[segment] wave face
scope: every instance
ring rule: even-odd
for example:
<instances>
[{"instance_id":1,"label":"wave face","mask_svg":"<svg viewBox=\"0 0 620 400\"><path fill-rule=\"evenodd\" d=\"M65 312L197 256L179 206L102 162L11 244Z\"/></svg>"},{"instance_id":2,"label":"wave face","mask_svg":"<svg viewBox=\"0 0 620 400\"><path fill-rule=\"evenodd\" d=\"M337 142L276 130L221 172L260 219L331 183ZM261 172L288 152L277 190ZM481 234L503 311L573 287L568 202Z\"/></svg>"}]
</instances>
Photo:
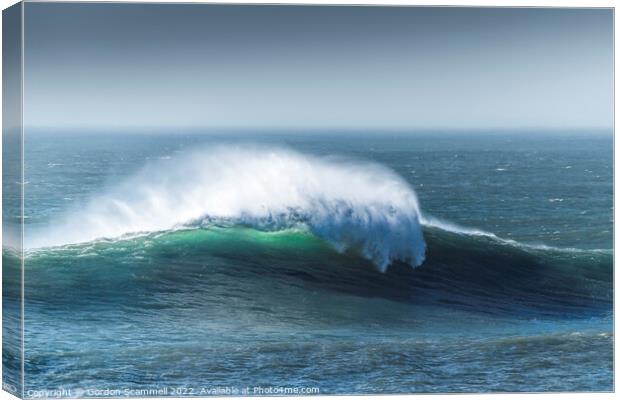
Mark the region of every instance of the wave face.
<instances>
[{"instance_id":1,"label":"wave face","mask_svg":"<svg viewBox=\"0 0 620 400\"><path fill-rule=\"evenodd\" d=\"M281 320L325 321L326 326L342 322L343 314L360 316L377 305L370 299L381 299L408 306L401 316L422 318L420 313L436 308L502 315L547 315L552 316L603 315L611 311L613 272L611 251L532 248L487 236L450 231L428 226L423 227L428 246L426 262L414 269L396 260L385 273L354 251L339 253L327 242L306 230L288 229L276 232L267 232L245 227L211 227L162 232L130 238L98 241L30 252L27 261L31 273L28 280L28 299L35 303L91 306L128 303L140 308L141 299L162 301L169 296L181 296L184 302L191 300L219 312L248 312L239 318L247 319L257 307L272 311L268 315ZM299 301L312 293L337 296L330 308L318 301L316 307ZM351 297L357 300L345 311L336 306ZM383 320L390 319L382 305L377 310ZM175 297L168 306L175 307L179 299ZM404 325L398 316L395 325Z\"/></svg>"},{"instance_id":2,"label":"wave face","mask_svg":"<svg viewBox=\"0 0 620 400\"><path fill-rule=\"evenodd\" d=\"M394 261L401 261L415 267L424 261L425 245L420 224L420 212L416 195L410 186L395 173L378 165L342 159L312 157L288 150L244 146L232 148L228 146L205 149L148 165L136 174L95 197L80 210L76 210L53 224L53 228L36 234L27 247L31 248L55 246L134 234L208 225L242 225L265 231L273 231L302 226L328 242L340 252L353 248L383 271Z\"/></svg>"}]
</instances>

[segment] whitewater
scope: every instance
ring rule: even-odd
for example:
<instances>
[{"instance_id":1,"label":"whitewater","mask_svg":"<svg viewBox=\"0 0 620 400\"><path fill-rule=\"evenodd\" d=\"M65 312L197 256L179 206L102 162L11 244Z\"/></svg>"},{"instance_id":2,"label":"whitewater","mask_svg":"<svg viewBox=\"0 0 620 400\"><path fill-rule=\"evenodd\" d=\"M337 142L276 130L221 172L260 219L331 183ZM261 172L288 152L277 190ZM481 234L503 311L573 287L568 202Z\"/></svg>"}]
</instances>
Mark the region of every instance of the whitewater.
<instances>
[{"instance_id":1,"label":"whitewater","mask_svg":"<svg viewBox=\"0 0 620 400\"><path fill-rule=\"evenodd\" d=\"M415 192L408 183L392 171L377 164L342 158L309 156L289 149L254 146L217 146L197 150L178 156L149 163L129 178L111 185L78 209L73 209L52 223L49 228L32 234L26 248L49 247L165 230L216 224L234 224L270 231L300 227L327 241L338 251L356 250L383 271L395 260L403 261L414 267L423 263L425 256L425 244L421 227L421 212Z\"/></svg>"}]
</instances>

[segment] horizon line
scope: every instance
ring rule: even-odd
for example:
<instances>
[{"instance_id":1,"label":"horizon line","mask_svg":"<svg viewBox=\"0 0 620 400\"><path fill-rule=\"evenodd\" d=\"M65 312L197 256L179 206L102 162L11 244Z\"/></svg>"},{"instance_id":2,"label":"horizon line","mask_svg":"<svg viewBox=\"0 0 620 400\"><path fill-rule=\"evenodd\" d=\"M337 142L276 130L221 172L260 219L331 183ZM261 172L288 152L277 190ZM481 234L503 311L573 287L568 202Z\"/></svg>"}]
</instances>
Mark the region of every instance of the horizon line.
<instances>
[{"instance_id":1,"label":"horizon line","mask_svg":"<svg viewBox=\"0 0 620 400\"><path fill-rule=\"evenodd\" d=\"M280 126L276 127L262 126L251 127L247 126L239 126L235 127L229 126L186 126L180 125L150 126L67 126L22 125L22 127L8 127L8 130L19 129L39 131L44 130L62 130L68 133L80 130L89 131L93 133L108 133L124 131L128 133L148 131L159 132L177 130L210 133L215 131L232 132L253 132L257 133L276 132L292 132L296 131L303 132L392 132L396 133L445 132L499 132L513 133L520 132L582 132L586 131L597 132L615 132L615 126L551 127L523 126L519 127L335 127L318 127Z\"/></svg>"}]
</instances>

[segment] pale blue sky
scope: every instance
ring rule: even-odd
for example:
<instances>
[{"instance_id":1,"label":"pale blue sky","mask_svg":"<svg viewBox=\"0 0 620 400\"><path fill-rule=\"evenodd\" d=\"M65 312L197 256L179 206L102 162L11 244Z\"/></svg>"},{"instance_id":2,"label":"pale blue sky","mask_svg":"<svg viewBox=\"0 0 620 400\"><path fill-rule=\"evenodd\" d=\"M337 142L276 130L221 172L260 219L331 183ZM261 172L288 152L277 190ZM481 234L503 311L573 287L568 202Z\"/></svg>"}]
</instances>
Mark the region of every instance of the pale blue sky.
<instances>
[{"instance_id":1,"label":"pale blue sky","mask_svg":"<svg viewBox=\"0 0 620 400\"><path fill-rule=\"evenodd\" d=\"M183 4L26 3L25 26L25 125L66 128L138 128L149 127L331 129L570 129L611 128L613 117L612 11L608 9L349 7L189 5Z\"/></svg>"}]
</instances>

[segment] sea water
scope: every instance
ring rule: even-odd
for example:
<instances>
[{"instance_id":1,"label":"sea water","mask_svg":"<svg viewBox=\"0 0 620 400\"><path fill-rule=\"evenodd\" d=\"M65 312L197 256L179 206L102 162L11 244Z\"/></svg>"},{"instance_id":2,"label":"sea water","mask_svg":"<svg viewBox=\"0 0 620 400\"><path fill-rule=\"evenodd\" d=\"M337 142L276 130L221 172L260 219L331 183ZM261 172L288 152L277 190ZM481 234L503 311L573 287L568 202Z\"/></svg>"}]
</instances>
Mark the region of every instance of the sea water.
<instances>
[{"instance_id":1,"label":"sea water","mask_svg":"<svg viewBox=\"0 0 620 400\"><path fill-rule=\"evenodd\" d=\"M71 395L99 395L105 391L139 390L127 394L198 395L221 394L224 389L260 388L310 388L323 394L522 391L612 391L613 160L611 134L598 132L256 132L67 132L40 130L25 133L25 393L46 390L71 390ZM4 307L16 305L19 293L5 290ZM5 252L5 279L19 265ZM6 353L4 363L16 362ZM5 380L14 379L5 367Z\"/></svg>"}]
</instances>

